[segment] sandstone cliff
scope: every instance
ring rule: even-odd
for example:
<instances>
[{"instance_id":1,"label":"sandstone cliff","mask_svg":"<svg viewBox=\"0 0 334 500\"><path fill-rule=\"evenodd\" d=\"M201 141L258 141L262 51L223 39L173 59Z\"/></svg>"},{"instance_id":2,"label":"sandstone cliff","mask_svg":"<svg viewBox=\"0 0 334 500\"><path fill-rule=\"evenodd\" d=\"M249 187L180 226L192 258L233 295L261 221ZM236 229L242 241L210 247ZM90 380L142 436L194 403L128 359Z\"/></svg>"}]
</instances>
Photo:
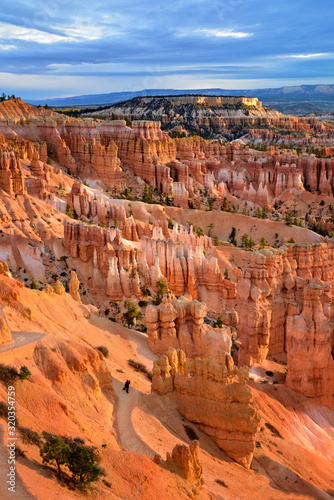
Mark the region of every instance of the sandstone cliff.
<instances>
[{"instance_id":1,"label":"sandstone cliff","mask_svg":"<svg viewBox=\"0 0 334 500\"><path fill-rule=\"evenodd\" d=\"M260 417L254 404L251 390L246 384L249 374L248 367L236 368L230 355L221 350L215 358L195 359L187 359L183 351L171 348L166 355L154 363L152 386L152 391L164 394L175 391L178 405L179 412L189 420L198 424L218 445L229 456L246 468L250 467L255 446L255 434L259 428ZM233 380L238 375L238 382Z\"/></svg>"},{"instance_id":2,"label":"sandstone cliff","mask_svg":"<svg viewBox=\"0 0 334 500\"><path fill-rule=\"evenodd\" d=\"M286 384L295 391L300 392L309 397L316 398L322 404L334 408L334 400L333 396L334 386L334 338L333 333L334 325L325 316L321 299L324 288L317 284L309 284L304 288L303 307L301 314L294 315L297 309L292 310L287 318L286 329L286 346L288 358Z\"/></svg>"},{"instance_id":3,"label":"sandstone cliff","mask_svg":"<svg viewBox=\"0 0 334 500\"><path fill-rule=\"evenodd\" d=\"M326 244L290 244L277 250L259 252L252 254L252 260L248 267L243 271L243 275L237 286L239 319L238 336L242 343L239 355L239 362L249 364L256 362L263 362L269 354L278 354L288 351L288 384L296 390L312 397L323 396L329 406L333 405L332 390L332 371L333 359L331 354L332 336L332 328L329 322L333 320L332 304L333 266L333 242ZM317 382L319 390L311 389L313 377ZM302 365L307 362L309 358L312 367L303 369ZM301 383L302 371L305 378Z\"/></svg>"},{"instance_id":4,"label":"sandstone cliff","mask_svg":"<svg viewBox=\"0 0 334 500\"><path fill-rule=\"evenodd\" d=\"M191 300L190 296L183 297L172 301L168 295L164 295L161 305L157 306L151 305L147 307L145 314L145 319L148 337L148 346L154 353L160 356L166 354L169 347L183 350L188 358L194 358L198 357L203 358L211 356L215 357L220 349L230 353L231 345L231 332L229 328L216 329L204 324L204 318L207 313L207 307L203 304L196 300Z\"/></svg>"}]
</instances>

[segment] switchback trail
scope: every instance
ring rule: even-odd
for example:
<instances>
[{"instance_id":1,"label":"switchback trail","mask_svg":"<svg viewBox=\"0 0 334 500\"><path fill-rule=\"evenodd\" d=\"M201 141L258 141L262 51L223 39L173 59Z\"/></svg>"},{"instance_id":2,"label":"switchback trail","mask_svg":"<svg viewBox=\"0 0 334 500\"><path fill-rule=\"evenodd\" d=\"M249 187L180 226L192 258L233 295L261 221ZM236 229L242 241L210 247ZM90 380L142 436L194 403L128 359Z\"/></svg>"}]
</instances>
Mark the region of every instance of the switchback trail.
<instances>
[{"instance_id":1,"label":"switchback trail","mask_svg":"<svg viewBox=\"0 0 334 500\"><path fill-rule=\"evenodd\" d=\"M115 416L115 423L120 445L125 450L146 455L153 459L155 453L137 434L132 424L132 420L131 418L133 410L137 405L138 403L140 392L130 385L129 394L122 390L124 385L124 384L116 379L114 379L113 382L114 389L118 398L116 405Z\"/></svg>"},{"instance_id":2,"label":"switchback trail","mask_svg":"<svg viewBox=\"0 0 334 500\"><path fill-rule=\"evenodd\" d=\"M46 334L39 332L31 332L19 331L17 332L12 332L12 340L11 342L0 347L0 353L10 351L23 346L37 341L42 339Z\"/></svg>"}]
</instances>

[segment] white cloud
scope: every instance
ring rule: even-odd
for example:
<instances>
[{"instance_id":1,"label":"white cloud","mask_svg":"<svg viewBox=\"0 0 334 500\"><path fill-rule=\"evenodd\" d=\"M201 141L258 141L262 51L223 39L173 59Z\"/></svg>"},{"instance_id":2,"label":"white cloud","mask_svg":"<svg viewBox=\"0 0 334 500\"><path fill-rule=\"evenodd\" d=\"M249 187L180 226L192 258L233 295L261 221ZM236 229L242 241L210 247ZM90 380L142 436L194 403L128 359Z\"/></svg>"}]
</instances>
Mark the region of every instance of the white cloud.
<instances>
[{"instance_id":1,"label":"white cloud","mask_svg":"<svg viewBox=\"0 0 334 500\"><path fill-rule=\"evenodd\" d=\"M0 39L7 40L11 39L22 40L43 44L51 44L59 42L76 42L84 40L95 40L103 38L105 34L103 28L89 25L78 25L76 24L72 27L53 26L52 28L63 33L63 35L53 34L35 29L22 27L0 22ZM108 31L108 35L113 35L118 34L109 29Z\"/></svg>"},{"instance_id":2,"label":"white cloud","mask_svg":"<svg viewBox=\"0 0 334 500\"><path fill-rule=\"evenodd\" d=\"M56 27L54 28L63 31L69 39L77 41L82 40L96 40L101 39L107 36L121 35L121 31L117 31L110 27L99 26L85 25L76 23L73 27L60 28Z\"/></svg>"},{"instance_id":3,"label":"white cloud","mask_svg":"<svg viewBox=\"0 0 334 500\"><path fill-rule=\"evenodd\" d=\"M56 35L34 29L22 27L0 22L0 38L5 39L13 39L29 41L46 44L50 44L66 40L65 36Z\"/></svg>"},{"instance_id":4,"label":"white cloud","mask_svg":"<svg viewBox=\"0 0 334 500\"><path fill-rule=\"evenodd\" d=\"M279 58L283 59L288 58L302 58L300 59L307 58L315 58L327 56L332 55L329 53L316 53L312 54L312 53L310 54L304 54L286 55L280 55L276 57Z\"/></svg>"},{"instance_id":5,"label":"white cloud","mask_svg":"<svg viewBox=\"0 0 334 500\"><path fill-rule=\"evenodd\" d=\"M4 51L11 50L16 48L15 45L4 44L0 44L0 51Z\"/></svg>"},{"instance_id":6,"label":"white cloud","mask_svg":"<svg viewBox=\"0 0 334 500\"><path fill-rule=\"evenodd\" d=\"M232 30L228 30L210 29L202 29L200 30L196 30L199 32L203 32L207 34L207 36L224 37L238 38L242 38L249 37L253 35L253 33L243 32L236 32Z\"/></svg>"}]
</instances>

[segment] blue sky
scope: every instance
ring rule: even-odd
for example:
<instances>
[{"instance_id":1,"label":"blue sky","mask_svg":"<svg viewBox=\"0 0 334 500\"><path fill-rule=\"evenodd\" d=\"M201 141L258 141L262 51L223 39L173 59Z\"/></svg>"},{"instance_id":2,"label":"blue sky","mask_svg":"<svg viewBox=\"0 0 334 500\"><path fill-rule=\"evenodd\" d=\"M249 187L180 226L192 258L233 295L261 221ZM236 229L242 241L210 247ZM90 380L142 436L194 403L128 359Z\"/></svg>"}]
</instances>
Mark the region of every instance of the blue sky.
<instances>
[{"instance_id":1,"label":"blue sky","mask_svg":"<svg viewBox=\"0 0 334 500\"><path fill-rule=\"evenodd\" d=\"M305 84L334 83L334 0L176 0L165 1L157 0L107 0L23 0L0 5L0 92L14 93L25 99L112 92L142 90L146 88L258 88Z\"/></svg>"}]
</instances>

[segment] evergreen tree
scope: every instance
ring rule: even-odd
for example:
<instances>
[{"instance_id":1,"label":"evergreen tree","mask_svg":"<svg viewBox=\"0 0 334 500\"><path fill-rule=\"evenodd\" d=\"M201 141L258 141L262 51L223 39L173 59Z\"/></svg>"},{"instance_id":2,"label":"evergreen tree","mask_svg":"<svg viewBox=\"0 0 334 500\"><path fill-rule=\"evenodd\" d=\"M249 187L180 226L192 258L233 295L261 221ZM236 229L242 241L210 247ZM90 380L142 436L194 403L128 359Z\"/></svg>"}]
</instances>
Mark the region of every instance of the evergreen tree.
<instances>
[{"instance_id":1,"label":"evergreen tree","mask_svg":"<svg viewBox=\"0 0 334 500\"><path fill-rule=\"evenodd\" d=\"M94 455L92 451L81 445L77 445L76 447L69 452L68 459L68 466L72 474L73 479L77 480L81 484L85 485L95 480L100 476L101 470L96 464Z\"/></svg>"},{"instance_id":2,"label":"evergreen tree","mask_svg":"<svg viewBox=\"0 0 334 500\"><path fill-rule=\"evenodd\" d=\"M66 465L68 464L68 460L70 449L68 445L63 442L61 438L55 437L50 437L46 442L43 447L40 451L40 455L43 459L43 463L51 463L55 462L57 467L57 471L59 476L61 475L61 470L60 466L64 464Z\"/></svg>"}]
</instances>

